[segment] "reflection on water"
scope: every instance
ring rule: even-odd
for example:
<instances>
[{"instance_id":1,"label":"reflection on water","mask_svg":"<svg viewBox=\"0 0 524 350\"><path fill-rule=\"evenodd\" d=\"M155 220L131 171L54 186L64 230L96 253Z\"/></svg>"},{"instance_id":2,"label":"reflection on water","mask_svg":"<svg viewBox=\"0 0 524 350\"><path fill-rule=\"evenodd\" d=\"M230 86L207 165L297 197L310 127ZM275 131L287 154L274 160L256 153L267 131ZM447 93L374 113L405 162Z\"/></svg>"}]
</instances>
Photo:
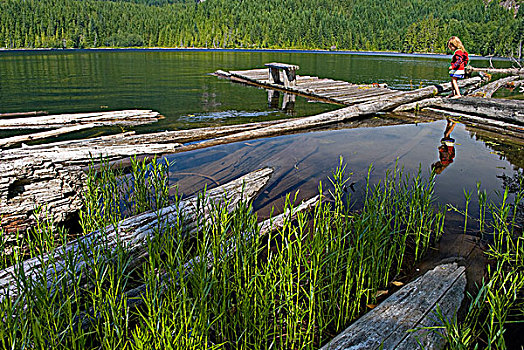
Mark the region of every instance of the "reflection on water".
<instances>
[{"instance_id":1,"label":"reflection on water","mask_svg":"<svg viewBox=\"0 0 524 350\"><path fill-rule=\"evenodd\" d=\"M455 139L451 138L451 133L455 127L456 123L448 118L446 128L444 132L444 137L440 140L441 144L438 148L439 154L439 160L431 166L433 170L436 174L441 174L444 169L450 165L453 161L455 157Z\"/></svg>"},{"instance_id":2,"label":"reflection on water","mask_svg":"<svg viewBox=\"0 0 524 350\"><path fill-rule=\"evenodd\" d=\"M491 195L501 188L501 180L497 177L504 174L511 175L517 167L495 152L482 141L472 137L463 124L455 124L443 120L430 123L387 125L392 121L382 118L373 118L368 121L370 127L351 128L354 124L346 124L345 128L276 137L224 145L170 156L172 182L180 184L179 192L189 194L207 185L212 187L214 182L221 184L253 170L268 166L275 169L274 175L254 204L263 216L268 215L272 207L281 208L286 194L300 189L299 199L304 199L318 193L318 183L328 184L327 179L338 164L339 156L343 156L354 183L353 199L357 206L364 194L368 169L372 163L371 182L376 183L383 178L386 170L394 168L396 163L409 173L421 172L428 177L435 159L435 143L442 139L442 129L449 137L453 130L454 146L460 155L449 167L436 178L436 195L440 204L452 203L459 208L463 207L464 197L463 188L475 194L478 180ZM194 174L189 176L182 173Z\"/></svg>"},{"instance_id":3,"label":"reflection on water","mask_svg":"<svg viewBox=\"0 0 524 350\"><path fill-rule=\"evenodd\" d=\"M268 99L268 107L272 109L280 110L284 112L290 116L296 116L295 107L296 97L298 97L294 94L283 92L282 103L280 108L280 98L281 92L277 90L267 89Z\"/></svg>"}]
</instances>

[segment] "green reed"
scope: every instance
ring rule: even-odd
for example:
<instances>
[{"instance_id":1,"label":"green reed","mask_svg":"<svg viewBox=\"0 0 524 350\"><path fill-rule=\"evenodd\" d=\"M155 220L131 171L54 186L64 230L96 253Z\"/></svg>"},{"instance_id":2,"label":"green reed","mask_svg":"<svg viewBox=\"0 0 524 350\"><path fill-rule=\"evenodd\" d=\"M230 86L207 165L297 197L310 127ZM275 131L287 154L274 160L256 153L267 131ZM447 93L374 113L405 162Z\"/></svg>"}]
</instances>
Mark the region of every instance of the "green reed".
<instances>
[{"instance_id":1,"label":"green reed","mask_svg":"<svg viewBox=\"0 0 524 350\"><path fill-rule=\"evenodd\" d=\"M514 323L522 323L524 319L524 233L518 219L522 220L518 211L524 202L524 177L521 177L511 196L509 185L501 195L500 203L488 202L485 191L480 191L480 184L476 186L479 197L480 211L479 225L481 237L487 239L488 247L485 252L491 262L487 266L487 276L483 281L475 295L468 295L469 303L466 315L462 322L458 322L456 317L450 320L443 317L441 312L437 314L443 324L444 336L448 342L451 349L504 349L508 347L506 336L506 329Z\"/></svg>"},{"instance_id":2,"label":"green reed","mask_svg":"<svg viewBox=\"0 0 524 350\"><path fill-rule=\"evenodd\" d=\"M342 159L326 187L319 185L321 196L311 213L298 213L295 219L286 218L282 228L262 236L250 204L241 203L232 213L222 204L207 203L205 192L200 196L200 207L211 206L209 220L199 218L198 231L189 237L184 229L184 217L160 222L152 238L146 240L147 253L139 260L121 244L116 247L84 243L79 251L67 258L64 274L72 276L70 284L57 275L30 281L21 274L16 277L25 294L16 300L4 299L0 306L0 316L4 321L0 329L0 344L6 348L60 348L67 349L102 348L158 349L163 348L198 349L310 349L318 347L366 311L366 304L375 303L377 291L384 288L400 273L405 263L419 260L432 242L440 237L443 229L444 212L433 207L433 178L424 180L419 173L410 177L396 167L376 186L366 182L366 198L362 209L351 211L351 199L345 187L348 178ZM130 174L111 169L108 164L89 170L84 197L85 205L80 216L84 233L96 231L103 236L106 227L116 226L123 217L147 210L159 210L169 202L167 171L170 165L156 160L151 164L135 160ZM39 229L46 244L27 248L35 255L43 250L52 251L68 237L53 226L51 221L45 221ZM91 258L80 272L72 269L83 253ZM289 211L294 207L295 199L287 197L284 210ZM144 286L140 294L132 295L128 292L139 286ZM55 262L51 259L45 265L51 268Z\"/></svg>"}]
</instances>

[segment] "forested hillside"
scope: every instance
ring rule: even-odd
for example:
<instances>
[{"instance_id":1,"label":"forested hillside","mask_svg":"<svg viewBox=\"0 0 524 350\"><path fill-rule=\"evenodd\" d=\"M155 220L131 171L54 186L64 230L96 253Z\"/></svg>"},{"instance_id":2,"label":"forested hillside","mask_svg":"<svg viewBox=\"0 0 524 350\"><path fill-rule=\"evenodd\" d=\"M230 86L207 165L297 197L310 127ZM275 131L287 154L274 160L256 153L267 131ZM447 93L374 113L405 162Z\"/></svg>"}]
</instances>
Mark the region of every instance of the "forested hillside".
<instances>
[{"instance_id":1,"label":"forested hillside","mask_svg":"<svg viewBox=\"0 0 524 350\"><path fill-rule=\"evenodd\" d=\"M176 0L132 0L124 1L78 0L0 0L0 45L7 48L70 47L123 47L134 46L157 47L217 47L326 49L333 48L351 50L385 50L411 52L445 52L445 43L450 35L459 35L470 52L476 54L517 55L524 36L524 21L523 10L517 12L501 7L498 1L470 0L280 0L208 0L203 2Z\"/></svg>"}]
</instances>

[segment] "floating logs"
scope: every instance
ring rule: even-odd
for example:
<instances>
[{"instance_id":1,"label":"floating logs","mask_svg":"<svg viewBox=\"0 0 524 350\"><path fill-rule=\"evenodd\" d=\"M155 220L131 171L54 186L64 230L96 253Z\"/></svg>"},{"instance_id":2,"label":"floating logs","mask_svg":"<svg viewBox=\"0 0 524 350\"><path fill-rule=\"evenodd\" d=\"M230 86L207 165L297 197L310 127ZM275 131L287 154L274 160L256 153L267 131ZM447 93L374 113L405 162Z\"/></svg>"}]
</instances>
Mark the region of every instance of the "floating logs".
<instances>
[{"instance_id":1,"label":"floating logs","mask_svg":"<svg viewBox=\"0 0 524 350\"><path fill-rule=\"evenodd\" d=\"M33 222L32 213L36 206L45 205L56 222L60 222L79 209L81 205L79 198L85 176L79 166L86 166L93 160L102 157L117 162L121 166L129 165L131 156L150 157L160 154L175 153L251 139L278 135L331 124L392 109L403 104L427 98L451 89L451 84L448 83L400 93L390 98L356 105L309 117L217 128L211 128L140 135L125 134L117 137L96 138L91 140L72 141L7 150L0 153L0 216L2 220L0 227L9 232L14 232L18 229L25 229ZM481 78L476 77L460 81L461 86L477 84ZM200 142L192 141L205 140Z\"/></svg>"},{"instance_id":2,"label":"floating logs","mask_svg":"<svg viewBox=\"0 0 524 350\"><path fill-rule=\"evenodd\" d=\"M95 123L100 126L115 125L137 125L155 122L160 118L160 113L149 110L124 110L120 111L84 113L49 115L29 117L9 119L0 119L0 128L7 129L45 129L69 126L73 124L88 124Z\"/></svg>"}]
</instances>

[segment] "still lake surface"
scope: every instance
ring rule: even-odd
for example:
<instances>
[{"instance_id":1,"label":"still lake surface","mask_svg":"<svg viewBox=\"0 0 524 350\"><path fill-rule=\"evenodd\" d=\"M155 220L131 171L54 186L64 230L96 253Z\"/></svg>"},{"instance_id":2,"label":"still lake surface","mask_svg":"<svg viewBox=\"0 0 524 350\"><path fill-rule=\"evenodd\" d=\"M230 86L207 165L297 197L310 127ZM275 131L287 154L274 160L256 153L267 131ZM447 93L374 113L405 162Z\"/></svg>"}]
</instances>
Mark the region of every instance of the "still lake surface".
<instances>
[{"instance_id":1,"label":"still lake surface","mask_svg":"<svg viewBox=\"0 0 524 350\"><path fill-rule=\"evenodd\" d=\"M325 77L359 83L386 83L392 88L409 89L447 81L448 57L436 56L379 55L273 51L128 50L81 50L67 51L0 52L0 113L45 110L51 113L59 113L125 109L153 109L166 117L155 124L131 128L139 133L305 116L340 108L333 105L311 102L299 96L292 110L283 110L268 106L266 90L233 83L208 75L218 69L235 70L263 67L264 63L276 61L300 65L299 74ZM356 190L353 196L358 201L362 194L369 165L373 164L372 181L377 182L397 161L407 172L429 174L430 166L438 160L438 148L446 125L445 121L401 125L382 116L374 125L349 123L334 130L324 130L242 142L170 156L172 181L180 184L180 192L189 194L206 184L222 183L263 166L272 166L276 171L270 183L254 204L266 216L272 205L281 203L285 194L300 188L300 199L316 193L319 181L325 183L343 155ZM436 193L440 204L450 203L463 208L464 190L476 193L477 181L496 199L496 191L502 191L502 175L512 176L524 167L523 144L514 140L500 140L499 135L487 133L458 124L452 134L456 141L455 161L437 176ZM122 131L118 128L100 128L59 137L55 139L89 137ZM473 66L487 66L490 61L473 57ZM20 132L0 130L0 138ZM496 67L510 66L509 62L497 60Z\"/></svg>"}]
</instances>

